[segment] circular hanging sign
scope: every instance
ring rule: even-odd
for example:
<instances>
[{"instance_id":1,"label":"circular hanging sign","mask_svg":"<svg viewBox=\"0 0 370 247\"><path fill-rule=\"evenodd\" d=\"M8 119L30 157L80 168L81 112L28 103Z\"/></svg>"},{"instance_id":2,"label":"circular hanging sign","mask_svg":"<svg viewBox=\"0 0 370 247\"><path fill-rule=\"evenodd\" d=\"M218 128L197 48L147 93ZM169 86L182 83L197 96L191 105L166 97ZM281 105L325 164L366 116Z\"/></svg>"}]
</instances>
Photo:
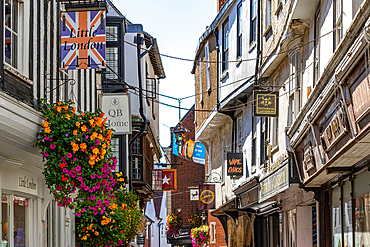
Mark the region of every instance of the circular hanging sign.
<instances>
[{"instance_id":1,"label":"circular hanging sign","mask_svg":"<svg viewBox=\"0 0 370 247\"><path fill-rule=\"evenodd\" d=\"M201 202L203 202L205 204L209 204L213 202L215 197L213 191L209 190L205 190L201 193L200 198Z\"/></svg>"}]
</instances>

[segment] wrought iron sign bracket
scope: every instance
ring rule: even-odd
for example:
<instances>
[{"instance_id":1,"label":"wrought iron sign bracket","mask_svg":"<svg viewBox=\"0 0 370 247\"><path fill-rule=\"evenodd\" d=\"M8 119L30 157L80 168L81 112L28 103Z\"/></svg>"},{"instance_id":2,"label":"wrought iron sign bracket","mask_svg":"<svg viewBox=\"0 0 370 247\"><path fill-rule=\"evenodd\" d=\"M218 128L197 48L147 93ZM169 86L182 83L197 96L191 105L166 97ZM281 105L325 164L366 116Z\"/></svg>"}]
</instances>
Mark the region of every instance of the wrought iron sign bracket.
<instances>
[{"instance_id":1,"label":"wrought iron sign bracket","mask_svg":"<svg viewBox=\"0 0 370 247\"><path fill-rule=\"evenodd\" d=\"M222 178L220 174L216 172L213 172L209 174L205 177L205 181L203 182L208 183L222 183Z\"/></svg>"}]
</instances>

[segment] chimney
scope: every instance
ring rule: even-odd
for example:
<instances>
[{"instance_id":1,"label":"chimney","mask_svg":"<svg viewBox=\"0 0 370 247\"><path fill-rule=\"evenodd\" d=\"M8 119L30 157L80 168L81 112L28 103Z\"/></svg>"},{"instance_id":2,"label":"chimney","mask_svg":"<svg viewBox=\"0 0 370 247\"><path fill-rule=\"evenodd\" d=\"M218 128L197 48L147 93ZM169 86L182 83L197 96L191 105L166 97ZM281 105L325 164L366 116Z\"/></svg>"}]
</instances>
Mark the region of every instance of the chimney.
<instances>
[{"instance_id":1,"label":"chimney","mask_svg":"<svg viewBox=\"0 0 370 247\"><path fill-rule=\"evenodd\" d=\"M228 0L217 0L217 5L218 13L220 11L223 6L226 2Z\"/></svg>"}]
</instances>

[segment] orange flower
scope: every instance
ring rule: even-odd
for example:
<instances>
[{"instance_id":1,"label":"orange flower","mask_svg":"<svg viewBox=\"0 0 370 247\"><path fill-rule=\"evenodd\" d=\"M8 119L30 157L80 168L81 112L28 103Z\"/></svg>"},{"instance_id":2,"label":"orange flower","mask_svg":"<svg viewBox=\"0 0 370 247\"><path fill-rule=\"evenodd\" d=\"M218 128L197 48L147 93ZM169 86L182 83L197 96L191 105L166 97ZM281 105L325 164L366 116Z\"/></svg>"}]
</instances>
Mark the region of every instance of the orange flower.
<instances>
[{"instance_id":1,"label":"orange flower","mask_svg":"<svg viewBox=\"0 0 370 247\"><path fill-rule=\"evenodd\" d=\"M58 101L58 105L61 105L63 103L59 102Z\"/></svg>"},{"instance_id":2,"label":"orange flower","mask_svg":"<svg viewBox=\"0 0 370 247\"><path fill-rule=\"evenodd\" d=\"M61 107L57 107L56 109L60 114L61 112L62 107L61 109Z\"/></svg>"},{"instance_id":3,"label":"orange flower","mask_svg":"<svg viewBox=\"0 0 370 247\"><path fill-rule=\"evenodd\" d=\"M99 135L95 132L94 131L90 137L91 140L93 140Z\"/></svg>"},{"instance_id":4,"label":"orange flower","mask_svg":"<svg viewBox=\"0 0 370 247\"><path fill-rule=\"evenodd\" d=\"M99 149L97 148L96 148L91 151L95 154L98 154L99 153Z\"/></svg>"},{"instance_id":5,"label":"orange flower","mask_svg":"<svg viewBox=\"0 0 370 247\"><path fill-rule=\"evenodd\" d=\"M70 119L70 115L68 114L66 114L66 117L69 121Z\"/></svg>"},{"instance_id":6,"label":"orange flower","mask_svg":"<svg viewBox=\"0 0 370 247\"><path fill-rule=\"evenodd\" d=\"M80 127L80 124L77 120L76 125L78 127Z\"/></svg>"},{"instance_id":7,"label":"orange flower","mask_svg":"<svg viewBox=\"0 0 370 247\"><path fill-rule=\"evenodd\" d=\"M76 112L76 108L75 106L72 110L73 114L74 113Z\"/></svg>"},{"instance_id":8,"label":"orange flower","mask_svg":"<svg viewBox=\"0 0 370 247\"><path fill-rule=\"evenodd\" d=\"M95 163L95 161L91 159L90 158L89 163L92 167Z\"/></svg>"},{"instance_id":9,"label":"orange flower","mask_svg":"<svg viewBox=\"0 0 370 247\"><path fill-rule=\"evenodd\" d=\"M45 128L49 127L49 122L45 121L44 120L43 127Z\"/></svg>"},{"instance_id":10,"label":"orange flower","mask_svg":"<svg viewBox=\"0 0 370 247\"><path fill-rule=\"evenodd\" d=\"M45 133L50 133L51 131L50 127L46 127L48 128L45 128L44 132L45 130Z\"/></svg>"},{"instance_id":11,"label":"orange flower","mask_svg":"<svg viewBox=\"0 0 370 247\"><path fill-rule=\"evenodd\" d=\"M73 135L77 135L78 131L76 130L74 130L73 133Z\"/></svg>"},{"instance_id":12,"label":"orange flower","mask_svg":"<svg viewBox=\"0 0 370 247\"><path fill-rule=\"evenodd\" d=\"M81 128L82 131L85 132L87 131L87 128L84 124Z\"/></svg>"},{"instance_id":13,"label":"orange flower","mask_svg":"<svg viewBox=\"0 0 370 247\"><path fill-rule=\"evenodd\" d=\"M86 151L87 147L88 146L84 143L81 143L80 145L80 149L84 151Z\"/></svg>"}]
</instances>

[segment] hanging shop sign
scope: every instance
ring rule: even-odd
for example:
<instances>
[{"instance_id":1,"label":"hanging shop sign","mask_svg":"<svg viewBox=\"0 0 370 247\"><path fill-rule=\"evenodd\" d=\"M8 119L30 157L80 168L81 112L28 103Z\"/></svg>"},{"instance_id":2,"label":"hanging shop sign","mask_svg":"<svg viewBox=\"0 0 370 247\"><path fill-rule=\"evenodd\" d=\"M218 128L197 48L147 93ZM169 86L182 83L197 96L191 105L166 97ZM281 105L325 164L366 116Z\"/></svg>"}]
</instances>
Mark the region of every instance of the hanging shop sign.
<instances>
[{"instance_id":1,"label":"hanging shop sign","mask_svg":"<svg viewBox=\"0 0 370 247\"><path fill-rule=\"evenodd\" d=\"M198 201L199 199L199 190L198 188L196 189L190 189L190 201Z\"/></svg>"},{"instance_id":2,"label":"hanging shop sign","mask_svg":"<svg viewBox=\"0 0 370 247\"><path fill-rule=\"evenodd\" d=\"M102 99L102 109L105 114L105 117L108 117L106 122L108 126L114 130L114 134L131 134L132 132L131 110L130 107L130 98L128 93L119 94L113 93L115 94L103 94Z\"/></svg>"},{"instance_id":3,"label":"hanging shop sign","mask_svg":"<svg viewBox=\"0 0 370 247\"><path fill-rule=\"evenodd\" d=\"M230 176L242 176L243 174L243 153L227 153L227 175Z\"/></svg>"},{"instance_id":4,"label":"hanging shop sign","mask_svg":"<svg viewBox=\"0 0 370 247\"><path fill-rule=\"evenodd\" d=\"M253 112L255 117L278 117L278 103L279 93L277 92L259 91L255 91L253 92L254 98L254 112Z\"/></svg>"},{"instance_id":5,"label":"hanging shop sign","mask_svg":"<svg viewBox=\"0 0 370 247\"><path fill-rule=\"evenodd\" d=\"M95 11L62 12L61 15L61 64L62 70L77 69L95 69L106 68L105 54L106 46L106 37L105 28L106 12L103 10L99 10Z\"/></svg>"},{"instance_id":6,"label":"hanging shop sign","mask_svg":"<svg viewBox=\"0 0 370 247\"><path fill-rule=\"evenodd\" d=\"M194 142L192 139L186 140L185 134L181 132L177 132L179 133L173 133L173 140L172 151L174 155L181 157L188 160L192 160L194 162L202 164L205 164L205 147L202 143L198 142Z\"/></svg>"},{"instance_id":7,"label":"hanging shop sign","mask_svg":"<svg viewBox=\"0 0 370 247\"><path fill-rule=\"evenodd\" d=\"M152 189L156 191L176 191L177 189L177 170L175 169L154 169L152 175L153 175L152 179L153 183Z\"/></svg>"},{"instance_id":8,"label":"hanging shop sign","mask_svg":"<svg viewBox=\"0 0 370 247\"><path fill-rule=\"evenodd\" d=\"M214 209L216 208L215 197L216 196L215 191L215 185L213 184L201 184L203 185L199 185L199 210L203 210Z\"/></svg>"}]
</instances>

